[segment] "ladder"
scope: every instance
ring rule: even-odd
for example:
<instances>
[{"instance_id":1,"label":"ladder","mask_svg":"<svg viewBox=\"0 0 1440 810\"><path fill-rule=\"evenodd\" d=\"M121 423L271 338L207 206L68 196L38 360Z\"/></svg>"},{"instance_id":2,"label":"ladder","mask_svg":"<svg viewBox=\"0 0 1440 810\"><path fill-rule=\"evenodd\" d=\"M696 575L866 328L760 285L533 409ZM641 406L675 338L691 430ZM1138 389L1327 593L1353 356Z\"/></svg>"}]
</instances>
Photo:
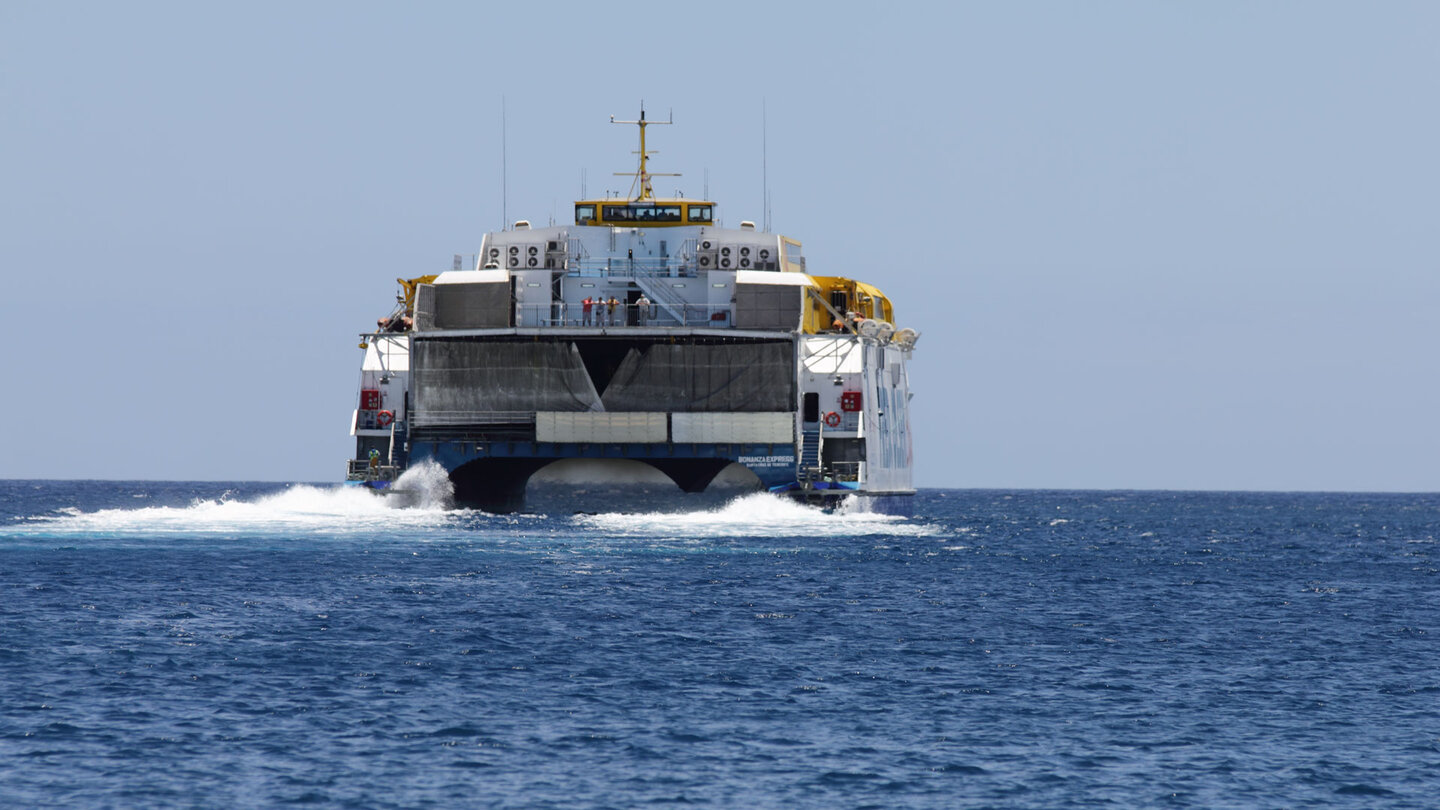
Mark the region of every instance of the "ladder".
<instances>
[{"instance_id":1,"label":"ladder","mask_svg":"<svg viewBox=\"0 0 1440 810\"><path fill-rule=\"evenodd\" d=\"M655 303L662 307L676 320L677 324L682 326L686 325L686 301L668 284L664 282L665 277L654 277L636 276L634 280L643 293Z\"/></svg>"},{"instance_id":2,"label":"ladder","mask_svg":"<svg viewBox=\"0 0 1440 810\"><path fill-rule=\"evenodd\" d=\"M800 482L819 480L821 476L821 466L823 438L821 426L817 422L814 428L807 426L802 429L800 451L797 478Z\"/></svg>"}]
</instances>

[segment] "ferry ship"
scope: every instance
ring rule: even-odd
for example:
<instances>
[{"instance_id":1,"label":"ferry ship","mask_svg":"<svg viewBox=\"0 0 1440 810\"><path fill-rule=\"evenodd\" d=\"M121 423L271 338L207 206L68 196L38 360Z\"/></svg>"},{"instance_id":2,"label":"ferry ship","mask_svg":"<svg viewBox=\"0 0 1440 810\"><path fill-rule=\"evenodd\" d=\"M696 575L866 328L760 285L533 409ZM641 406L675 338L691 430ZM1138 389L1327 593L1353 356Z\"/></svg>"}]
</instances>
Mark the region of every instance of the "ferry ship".
<instances>
[{"instance_id":1,"label":"ferry ship","mask_svg":"<svg viewBox=\"0 0 1440 810\"><path fill-rule=\"evenodd\" d=\"M648 122L642 109L637 125L640 156L629 193L575 202L573 224L534 228L527 220L485 235L472 267L401 280L395 308L360 338L364 356L351 430L356 447L346 481L385 492L408 467L432 460L449 473L457 503L496 512L520 510L531 475L562 460L634 460L660 471L685 493L703 492L718 476L827 507L852 496L886 511L904 511L913 494L908 363L919 335L913 328L896 328L892 303L876 286L847 276L810 271L798 240L757 228L751 220L723 228L714 201L654 195L646 142Z\"/></svg>"}]
</instances>

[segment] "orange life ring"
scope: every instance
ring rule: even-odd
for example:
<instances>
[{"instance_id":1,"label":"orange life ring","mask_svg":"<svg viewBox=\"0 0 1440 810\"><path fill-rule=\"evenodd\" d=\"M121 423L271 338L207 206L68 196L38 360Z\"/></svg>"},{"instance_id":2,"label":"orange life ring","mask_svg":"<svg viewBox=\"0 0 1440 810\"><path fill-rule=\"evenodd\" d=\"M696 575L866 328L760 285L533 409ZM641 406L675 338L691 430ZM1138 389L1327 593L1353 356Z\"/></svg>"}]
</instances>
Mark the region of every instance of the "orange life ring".
<instances>
[{"instance_id":1,"label":"orange life ring","mask_svg":"<svg viewBox=\"0 0 1440 810\"><path fill-rule=\"evenodd\" d=\"M841 422L841 417L839 413L832 411L826 414L824 418L824 423L829 427L838 427Z\"/></svg>"},{"instance_id":2,"label":"orange life ring","mask_svg":"<svg viewBox=\"0 0 1440 810\"><path fill-rule=\"evenodd\" d=\"M387 410L382 410L378 412L376 419L377 425L382 428L389 426L394 419L394 412Z\"/></svg>"}]
</instances>

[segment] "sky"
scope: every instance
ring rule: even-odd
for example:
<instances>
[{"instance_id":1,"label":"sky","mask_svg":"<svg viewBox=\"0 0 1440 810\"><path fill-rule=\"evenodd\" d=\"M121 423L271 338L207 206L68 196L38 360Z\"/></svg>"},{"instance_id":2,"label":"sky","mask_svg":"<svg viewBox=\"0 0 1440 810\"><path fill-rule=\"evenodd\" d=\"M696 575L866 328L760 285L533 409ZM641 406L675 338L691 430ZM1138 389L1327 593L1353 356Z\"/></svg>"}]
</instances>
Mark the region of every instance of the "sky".
<instances>
[{"instance_id":1,"label":"sky","mask_svg":"<svg viewBox=\"0 0 1440 810\"><path fill-rule=\"evenodd\" d=\"M506 218L564 222L583 182L592 197L623 182L611 173L633 169L634 130L608 120L674 116L675 125L650 129L657 183L656 192L715 198L726 225L763 220L767 187L773 230L802 240L810 270L875 282L895 301L897 323L922 332L911 367L917 484L922 487L1403 491L1440 491L1440 104L1440 4L1292 2L758 3L666 4L635 14L627 4L0 2L0 271L8 321L0 478L336 481L343 476L360 359L357 336L391 308L397 279L445 270Z\"/></svg>"}]
</instances>

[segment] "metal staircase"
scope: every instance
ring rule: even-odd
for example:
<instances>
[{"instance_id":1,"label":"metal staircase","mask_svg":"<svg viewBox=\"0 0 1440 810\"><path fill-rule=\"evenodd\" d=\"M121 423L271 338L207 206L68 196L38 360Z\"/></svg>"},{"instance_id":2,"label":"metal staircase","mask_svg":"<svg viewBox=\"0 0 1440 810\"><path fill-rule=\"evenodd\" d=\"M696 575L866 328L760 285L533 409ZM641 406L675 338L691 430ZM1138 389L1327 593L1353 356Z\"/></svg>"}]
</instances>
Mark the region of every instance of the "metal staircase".
<instances>
[{"instance_id":1,"label":"metal staircase","mask_svg":"<svg viewBox=\"0 0 1440 810\"><path fill-rule=\"evenodd\" d=\"M682 326L686 324L686 301L664 279L668 277L648 277L638 275L633 279L644 294L670 314L678 324Z\"/></svg>"},{"instance_id":2,"label":"metal staircase","mask_svg":"<svg viewBox=\"0 0 1440 810\"><path fill-rule=\"evenodd\" d=\"M822 429L817 422L815 427L805 426L802 430L797 479L802 482L819 480L822 474L821 465L823 442Z\"/></svg>"}]
</instances>

